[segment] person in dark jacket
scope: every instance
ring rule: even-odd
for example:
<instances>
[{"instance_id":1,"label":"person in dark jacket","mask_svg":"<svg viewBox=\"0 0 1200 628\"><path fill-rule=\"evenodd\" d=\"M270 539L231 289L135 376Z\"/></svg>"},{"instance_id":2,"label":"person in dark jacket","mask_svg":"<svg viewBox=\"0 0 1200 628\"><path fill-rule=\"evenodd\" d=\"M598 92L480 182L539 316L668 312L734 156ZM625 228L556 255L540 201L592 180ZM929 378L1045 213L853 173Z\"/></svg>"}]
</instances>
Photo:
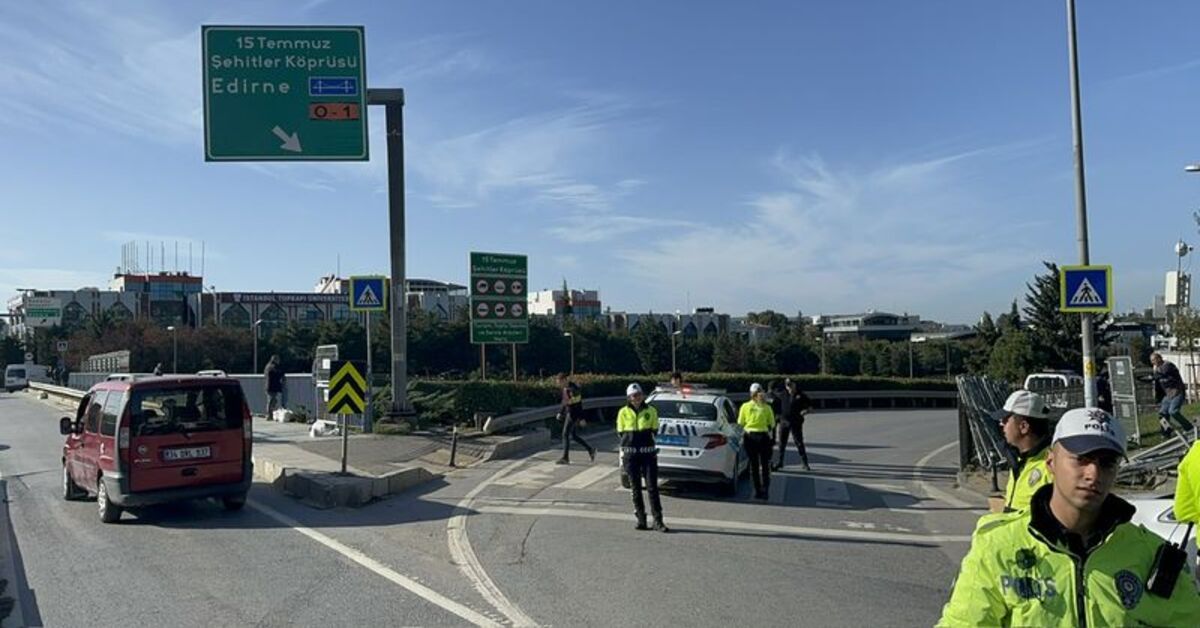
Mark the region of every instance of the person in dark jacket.
<instances>
[{"instance_id":1,"label":"person in dark jacket","mask_svg":"<svg viewBox=\"0 0 1200 628\"><path fill-rule=\"evenodd\" d=\"M804 470L811 471L804 442L803 427L805 417L811 406L811 402L808 396L800 389L795 381L788 379L785 384L784 400L782 404L783 412L777 426L778 458L772 469L777 470L783 467L789 435L790 434L796 446L801 459Z\"/></svg>"},{"instance_id":2,"label":"person in dark jacket","mask_svg":"<svg viewBox=\"0 0 1200 628\"><path fill-rule=\"evenodd\" d=\"M279 355L272 355L264 371L265 387L268 399L267 416L268 420L273 419L274 410L284 407L283 397L285 385L285 373L280 363Z\"/></svg>"},{"instance_id":3,"label":"person in dark jacket","mask_svg":"<svg viewBox=\"0 0 1200 628\"><path fill-rule=\"evenodd\" d=\"M1153 366L1153 375L1156 385L1162 389L1163 395L1159 411L1160 423L1164 436L1170 436L1172 429L1170 421L1174 420L1183 430L1191 432L1195 429L1193 424L1182 414L1181 409L1185 401L1185 386L1178 368L1172 363L1163 359L1162 355L1156 352L1151 355L1151 362Z\"/></svg>"},{"instance_id":4,"label":"person in dark jacket","mask_svg":"<svg viewBox=\"0 0 1200 628\"><path fill-rule=\"evenodd\" d=\"M562 432L563 454L556 464L569 464L569 453L572 440L582 445L592 461L595 460L596 450L579 435L577 431L583 419L583 399L581 391L578 385L568 379L565 374L559 374L557 379L561 392L561 405L559 414L563 422Z\"/></svg>"}]
</instances>

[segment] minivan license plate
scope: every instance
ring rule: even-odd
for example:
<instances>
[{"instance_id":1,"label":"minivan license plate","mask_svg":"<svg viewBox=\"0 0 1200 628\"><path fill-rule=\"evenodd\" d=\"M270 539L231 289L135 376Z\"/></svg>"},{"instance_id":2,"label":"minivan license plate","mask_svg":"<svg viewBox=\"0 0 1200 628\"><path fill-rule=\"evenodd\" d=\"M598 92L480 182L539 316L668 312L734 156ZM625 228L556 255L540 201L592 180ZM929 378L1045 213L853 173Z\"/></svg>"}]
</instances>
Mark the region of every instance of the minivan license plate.
<instances>
[{"instance_id":1,"label":"minivan license plate","mask_svg":"<svg viewBox=\"0 0 1200 628\"><path fill-rule=\"evenodd\" d=\"M202 447L180 448L163 450L163 456L164 460L168 461L189 460L194 459L207 458L211 456L211 449L208 445Z\"/></svg>"}]
</instances>

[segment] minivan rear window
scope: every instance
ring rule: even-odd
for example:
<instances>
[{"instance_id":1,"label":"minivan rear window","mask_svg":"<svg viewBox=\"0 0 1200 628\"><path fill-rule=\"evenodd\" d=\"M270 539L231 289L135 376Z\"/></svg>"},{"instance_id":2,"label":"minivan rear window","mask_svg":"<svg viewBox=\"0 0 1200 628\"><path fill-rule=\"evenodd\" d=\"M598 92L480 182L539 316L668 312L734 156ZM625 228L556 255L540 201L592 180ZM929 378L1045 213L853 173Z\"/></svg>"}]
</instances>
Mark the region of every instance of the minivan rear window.
<instances>
[{"instance_id":1,"label":"minivan rear window","mask_svg":"<svg viewBox=\"0 0 1200 628\"><path fill-rule=\"evenodd\" d=\"M22 379L26 378L26 370L22 368L15 368L13 369L8 369L6 373L8 377L16 379Z\"/></svg>"},{"instance_id":2,"label":"minivan rear window","mask_svg":"<svg viewBox=\"0 0 1200 628\"><path fill-rule=\"evenodd\" d=\"M240 387L236 385L219 386L199 386L138 390L133 393L130 402L131 431L134 436L145 436L241 429L243 418L243 399Z\"/></svg>"},{"instance_id":3,"label":"minivan rear window","mask_svg":"<svg viewBox=\"0 0 1200 628\"><path fill-rule=\"evenodd\" d=\"M710 421L715 421L717 417L717 407L710 402L663 400L655 400L650 403L657 411L660 418L673 418Z\"/></svg>"}]
</instances>

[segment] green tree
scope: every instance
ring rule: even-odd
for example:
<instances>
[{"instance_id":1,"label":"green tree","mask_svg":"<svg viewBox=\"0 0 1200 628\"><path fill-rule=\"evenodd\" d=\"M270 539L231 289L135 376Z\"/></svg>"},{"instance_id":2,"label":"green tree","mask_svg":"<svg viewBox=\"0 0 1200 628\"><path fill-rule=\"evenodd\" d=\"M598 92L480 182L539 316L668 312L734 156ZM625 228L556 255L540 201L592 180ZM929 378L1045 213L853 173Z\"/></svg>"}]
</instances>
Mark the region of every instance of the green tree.
<instances>
[{"instance_id":1,"label":"green tree","mask_svg":"<svg viewBox=\"0 0 1200 628\"><path fill-rule=\"evenodd\" d=\"M991 353L987 373L993 377L1015 383L1023 381L1024 376L1035 368L1035 355L1033 343L1030 333L1019 329L1009 329L1000 337Z\"/></svg>"},{"instance_id":2,"label":"green tree","mask_svg":"<svg viewBox=\"0 0 1200 628\"><path fill-rule=\"evenodd\" d=\"M22 363L24 359L25 348L17 338L10 336L2 336L0 339L0 360L4 360L0 364L9 364Z\"/></svg>"},{"instance_id":3,"label":"green tree","mask_svg":"<svg viewBox=\"0 0 1200 628\"><path fill-rule=\"evenodd\" d=\"M1023 310L1025 317L1025 327L1030 331L1036 365L1042 368L1065 369L1079 369L1082 363L1081 332L1081 315L1060 312L1059 269L1055 263L1043 262L1048 272L1035 276L1033 283L1027 284L1026 304ZM1112 336L1106 332L1111 318L1104 315L1096 315L1094 319L1094 346L1098 349L1111 344Z\"/></svg>"},{"instance_id":4,"label":"green tree","mask_svg":"<svg viewBox=\"0 0 1200 628\"><path fill-rule=\"evenodd\" d=\"M712 372L747 372L751 370L750 347L745 337L737 334L723 334L717 338L714 345L712 367Z\"/></svg>"},{"instance_id":5,"label":"green tree","mask_svg":"<svg viewBox=\"0 0 1200 628\"><path fill-rule=\"evenodd\" d=\"M748 323L759 325L764 325L772 328L777 332L784 332L790 329L792 326L786 315L770 310L765 310L761 312L748 312L746 319Z\"/></svg>"},{"instance_id":6,"label":"green tree","mask_svg":"<svg viewBox=\"0 0 1200 628\"><path fill-rule=\"evenodd\" d=\"M996 322L997 331L1001 333L1009 329L1018 328L1022 328L1022 322L1016 299L1014 300L1008 313L1002 314Z\"/></svg>"},{"instance_id":7,"label":"green tree","mask_svg":"<svg viewBox=\"0 0 1200 628\"><path fill-rule=\"evenodd\" d=\"M648 373L658 373L668 370L670 365L671 340L664 327L653 320L647 320L639 324L631 335L636 352L643 372Z\"/></svg>"}]
</instances>

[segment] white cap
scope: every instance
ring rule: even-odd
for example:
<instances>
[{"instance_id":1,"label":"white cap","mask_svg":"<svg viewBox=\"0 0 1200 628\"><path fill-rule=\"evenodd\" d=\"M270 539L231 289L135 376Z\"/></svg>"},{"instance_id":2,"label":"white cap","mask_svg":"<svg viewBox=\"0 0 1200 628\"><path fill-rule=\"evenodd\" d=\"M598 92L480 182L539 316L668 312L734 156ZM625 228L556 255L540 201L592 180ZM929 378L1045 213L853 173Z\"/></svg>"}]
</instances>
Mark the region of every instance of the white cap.
<instances>
[{"instance_id":1,"label":"white cap","mask_svg":"<svg viewBox=\"0 0 1200 628\"><path fill-rule=\"evenodd\" d=\"M1049 408L1040 394L1022 389L1010 394L1001 410L993 414L995 418L1000 419L1011 414L1033 419L1048 419L1050 414Z\"/></svg>"},{"instance_id":2,"label":"white cap","mask_svg":"<svg viewBox=\"0 0 1200 628\"><path fill-rule=\"evenodd\" d=\"M1099 450L1109 450L1124 455L1126 451L1126 439L1125 432L1120 422L1104 410L1097 408L1076 408L1066 412L1059 421L1051 443L1060 443L1070 452L1079 455L1087 454Z\"/></svg>"},{"instance_id":3,"label":"white cap","mask_svg":"<svg viewBox=\"0 0 1200 628\"><path fill-rule=\"evenodd\" d=\"M635 382L628 385L626 391L626 396L629 397L634 395L643 393L642 389L639 384Z\"/></svg>"},{"instance_id":4,"label":"white cap","mask_svg":"<svg viewBox=\"0 0 1200 628\"><path fill-rule=\"evenodd\" d=\"M764 391L762 384L756 382L751 384L749 391L751 395Z\"/></svg>"}]
</instances>

